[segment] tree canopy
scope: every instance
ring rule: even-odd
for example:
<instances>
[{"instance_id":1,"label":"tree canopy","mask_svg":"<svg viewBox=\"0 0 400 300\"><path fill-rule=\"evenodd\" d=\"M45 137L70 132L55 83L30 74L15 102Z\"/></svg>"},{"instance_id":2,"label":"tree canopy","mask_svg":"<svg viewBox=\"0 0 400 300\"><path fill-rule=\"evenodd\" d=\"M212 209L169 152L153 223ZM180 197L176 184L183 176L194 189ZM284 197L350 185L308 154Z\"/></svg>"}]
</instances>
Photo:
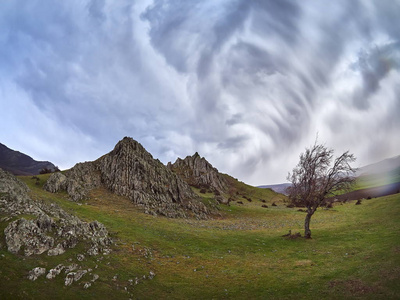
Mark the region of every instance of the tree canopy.
<instances>
[{"instance_id":1,"label":"tree canopy","mask_svg":"<svg viewBox=\"0 0 400 300\"><path fill-rule=\"evenodd\" d=\"M309 148L303 153L301 153L299 162L292 172L288 174L287 179L293 184L288 188L289 198L294 205L299 206L304 206L308 209L305 221L305 238L311 238L310 221L312 216L320 205L323 203L326 197L332 196L339 191L347 190L355 180L354 171L356 170L349 165L356 160L355 156L347 151L338 157L333 159L334 150L315 142L313 146Z\"/></svg>"}]
</instances>

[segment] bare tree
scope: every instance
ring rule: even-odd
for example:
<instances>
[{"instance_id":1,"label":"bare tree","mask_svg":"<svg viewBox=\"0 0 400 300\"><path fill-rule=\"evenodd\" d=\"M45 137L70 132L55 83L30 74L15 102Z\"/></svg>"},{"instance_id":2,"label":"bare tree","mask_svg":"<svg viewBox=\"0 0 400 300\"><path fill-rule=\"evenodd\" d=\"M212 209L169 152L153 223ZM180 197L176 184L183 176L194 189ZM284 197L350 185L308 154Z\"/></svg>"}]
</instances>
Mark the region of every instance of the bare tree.
<instances>
[{"instance_id":1,"label":"bare tree","mask_svg":"<svg viewBox=\"0 0 400 300\"><path fill-rule=\"evenodd\" d=\"M333 160L333 149L329 149L323 145L318 145L317 140L313 146L300 155L300 161L287 178L293 185L288 188L289 198L294 205L299 206L305 206L307 209L307 213L304 226L305 230L304 234L305 238L311 238L310 221L312 216L320 205L321 205L326 197L333 196L336 192L345 190L350 188L355 179L354 172L355 170L349 165L356 160L355 156L347 151Z\"/></svg>"}]
</instances>

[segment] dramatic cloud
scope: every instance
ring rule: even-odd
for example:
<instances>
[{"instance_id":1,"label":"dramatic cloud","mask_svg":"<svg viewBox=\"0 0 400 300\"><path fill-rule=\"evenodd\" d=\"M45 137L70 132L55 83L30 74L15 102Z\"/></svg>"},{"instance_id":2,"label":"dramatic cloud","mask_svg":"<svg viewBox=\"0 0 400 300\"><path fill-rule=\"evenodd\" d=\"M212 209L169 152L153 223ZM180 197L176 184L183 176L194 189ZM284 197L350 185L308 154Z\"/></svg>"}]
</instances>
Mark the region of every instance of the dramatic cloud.
<instances>
[{"instance_id":1,"label":"dramatic cloud","mask_svg":"<svg viewBox=\"0 0 400 300\"><path fill-rule=\"evenodd\" d=\"M118 140L125 136L131 136L143 144L153 155L165 163L198 152L220 170L251 184L280 183L297 162L299 153L312 143L318 133L320 140L338 151L350 150L356 154L361 165L399 154L400 104L400 3L396 1L344 1L299 3L287 0L259 0L185 1L181 0L129 1L94 0L90 1L24 1L13 0L0 2L0 116L2 120L0 142L42 160L49 160L63 168L69 168L79 161L92 160L109 151Z\"/></svg>"}]
</instances>

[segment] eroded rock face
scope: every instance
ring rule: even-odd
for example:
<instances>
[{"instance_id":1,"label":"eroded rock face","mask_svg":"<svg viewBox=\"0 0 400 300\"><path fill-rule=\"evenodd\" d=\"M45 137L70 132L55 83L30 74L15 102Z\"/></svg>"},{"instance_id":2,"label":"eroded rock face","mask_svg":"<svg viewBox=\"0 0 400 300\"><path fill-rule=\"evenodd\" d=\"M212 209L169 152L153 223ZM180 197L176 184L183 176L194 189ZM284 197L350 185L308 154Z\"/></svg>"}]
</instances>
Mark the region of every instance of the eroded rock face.
<instances>
[{"instance_id":1,"label":"eroded rock face","mask_svg":"<svg viewBox=\"0 0 400 300\"><path fill-rule=\"evenodd\" d=\"M187 217L191 213L198 217L205 218L208 212L205 206L197 200L197 197L188 185L166 167L159 161L154 159L139 143L130 138L125 138L117 144L113 151L99 160L99 170L100 168L103 183L108 189L117 194L129 197L135 203L143 207L148 214L158 214L173 218L178 217Z\"/></svg>"},{"instance_id":2,"label":"eroded rock face","mask_svg":"<svg viewBox=\"0 0 400 300\"><path fill-rule=\"evenodd\" d=\"M24 247L24 256L29 256L33 254L40 254L50 249L54 244L54 239L46 235L44 231L39 228L32 220L27 220L22 218L12 222L5 228L4 232L7 245L9 251L16 254L20 251L21 247Z\"/></svg>"},{"instance_id":3,"label":"eroded rock face","mask_svg":"<svg viewBox=\"0 0 400 300\"><path fill-rule=\"evenodd\" d=\"M173 218L194 216L202 219L207 218L210 213L203 203L200 202L197 196L191 189L189 185L173 172L159 161L154 159L143 147L142 145L131 138L126 137L118 143L112 151L93 162L79 163L70 170L66 172L67 183L65 188L72 199L76 201L80 200L87 196L88 191L101 185L105 187L116 194L129 197L134 203L142 207L146 213L156 215L161 215ZM52 187L47 189L49 191L56 189Z\"/></svg>"},{"instance_id":4,"label":"eroded rock face","mask_svg":"<svg viewBox=\"0 0 400 300\"><path fill-rule=\"evenodd\" d=\"M51 175L45 184L43 188L48 191L54 193L55 193L61 190L65 190L67 186L67 177L60 172L56 172Z\"/></svg>"},{"instance_id":5,"label":"eroded rock face","mask_svg":"<svg viewBox=\"0 0 400 300\"><path fill-rule=\"evenodd\" d=\"M33 200L27 195L28 190L27 186L12 175L0 169L0 212L10 217L18 217L21 215L29 215L33 219L19 218L9 223L4 232L8 250L13 253L18 254L23 250L23 254L27 256L34 255L38 255L47 252L48 255L59 255L65 252L66 249L75 247L79 241L90 241L90 247L87 251L94 255L103 251L107 251L112 242L104 225L96 221L90 223L84 222L77 217L68 213L54 203L50 204Z\"/></svg>"},{"instance_id":6,"label":"eroded rock face","mask_svg":"<svg viewBox=\"0 0 400 300\"><path fill-rule=\"evenodd\" d=\"M168 167L176 173L182 178L190 185L200 188L204 188L208 189L222 193L227 191L228 185L226 181L216 168L215 168L203 157L201 157L197 152L192 156L187 156L184 160L178 158L174 164L169 163Z\"/></svg>"}]
</instances>

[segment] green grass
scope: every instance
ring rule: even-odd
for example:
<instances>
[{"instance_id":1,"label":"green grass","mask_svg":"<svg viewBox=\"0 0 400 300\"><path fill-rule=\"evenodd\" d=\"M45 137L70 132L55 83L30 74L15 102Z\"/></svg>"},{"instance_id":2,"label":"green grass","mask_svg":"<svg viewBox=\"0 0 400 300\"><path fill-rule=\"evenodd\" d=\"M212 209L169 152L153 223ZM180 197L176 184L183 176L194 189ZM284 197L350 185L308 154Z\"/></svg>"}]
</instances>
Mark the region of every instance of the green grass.
<instances>
[{"instance_id":1,"label":"green grass","mask_svg":"<svg viewBox=\"0 0 400 300\"><path fill-rule=\"evenodd\" d=\"M311 220L312 240L297 239L290 240L280 237L289 230L302 232L304 213L285 207L283 197L274 200L261 190L242 185L238 186L239 194L253 198L252 203L243 199L243 205L232 202L230 206L221 206L220 216L211 220L196 220L170 219L145 215L126 198L116 196L103 189L93 191L90 198L81 205L68 201L65 194L51 194L44 191L28 177L22 177L32 190L32 197L54 202L87 221L98 220L107 226L117 244L111 254L98 261L98 257L87 257L82 264L83 268L92 268L101 278L85 291L82 284L91 278L87 277L69 287L63 285L64 276L59 276L53 282L42 277L33 283L25 278L29 270L36 266L55 267L58 263L69 264L76 261L76 254L83 252L83 246L79 245L60 256L50 257L43 255L32 257L17 256L6 252L3 231L1 230L0 269L0 291L2 299L43 298L57 298L62 292L63 298L104 299L287 299L395 299L400 297L400 244L398 236L400 227L400 195L396 195L363 201L362 205L347 204L334 206L331 210L318 210ZM150 270L156 273L154 280L142 279L138 285L131 286L128 280L148 275ZM265 199L269 208L265 209L257 199ZM271 208L270 203L276 200L279 206ZM1 229L5 228L6 222L0 222ZM117 280L111 280L118 273Z\"/></svg>"}]
</instances>

